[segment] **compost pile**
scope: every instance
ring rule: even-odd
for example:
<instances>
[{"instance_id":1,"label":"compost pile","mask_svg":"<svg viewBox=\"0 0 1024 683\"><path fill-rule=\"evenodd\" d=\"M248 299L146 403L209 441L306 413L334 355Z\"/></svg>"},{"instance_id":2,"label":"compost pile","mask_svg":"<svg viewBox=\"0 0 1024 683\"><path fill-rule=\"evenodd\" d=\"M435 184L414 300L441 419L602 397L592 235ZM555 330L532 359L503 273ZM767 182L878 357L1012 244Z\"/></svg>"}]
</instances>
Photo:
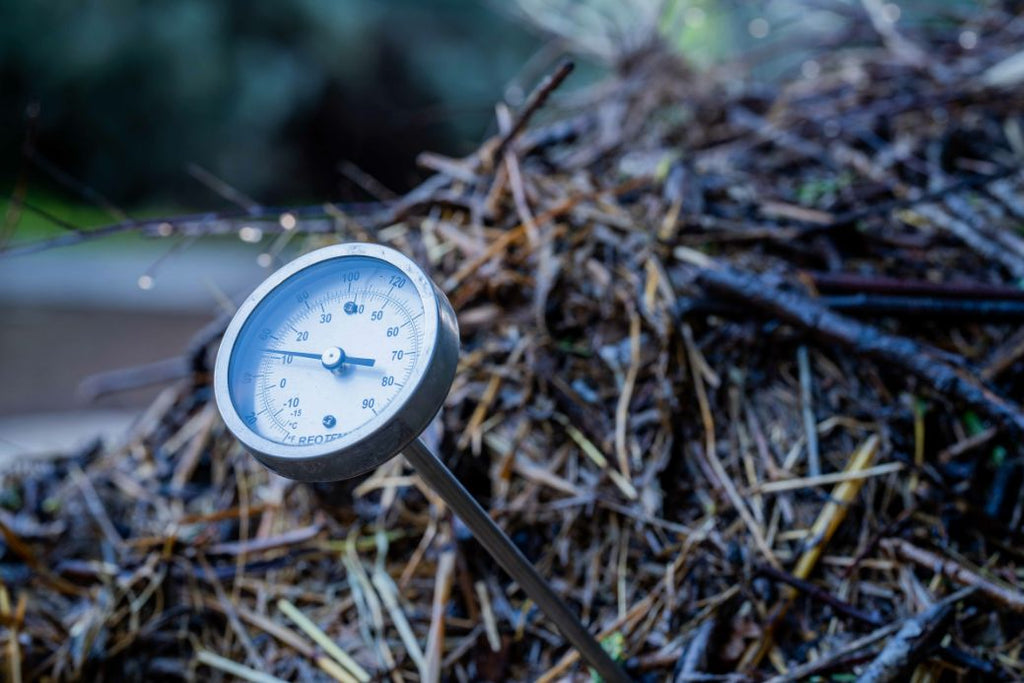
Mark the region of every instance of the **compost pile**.
<instances>
[{"instance_id":1,"label":"compost pile","mask_svg":"<svg viewBox=\"0 0 1024 683\"><path fill-rule=\"evenodd\" d=\"M406 197L365 207L319 207L265 215L264 232L318 245L367 238L395 246L424 264L458 311L463 347L458 376L431 438L456 473L635 678L650 680L979 680L1020 680L1024 639L1024 408L1024 173L1024 28L1017 3L991 3L961 23L950 15L903 33L866 3L850 6L840 36L804 70L779 86L741 81L734 66L698 73L653 41L622 58L615 78L571 95L557 89L570 67L557 67L516 112L499 108L500 133L464 160L425 154L420 161L435 174ZM4 475L0 603L6 670L30 680L149 680L180 677L315 680L421 680L437 673L451 680L584 680L590 675L549 624L399 457L359 481L310 487L270 475L240 448L220 422L208 383L220 322L196 337L186 377L167 389L118 448L95 448ZM241 223L225 216L123 226L160 236L237 230Z\"/></svg>"}]
</instances>

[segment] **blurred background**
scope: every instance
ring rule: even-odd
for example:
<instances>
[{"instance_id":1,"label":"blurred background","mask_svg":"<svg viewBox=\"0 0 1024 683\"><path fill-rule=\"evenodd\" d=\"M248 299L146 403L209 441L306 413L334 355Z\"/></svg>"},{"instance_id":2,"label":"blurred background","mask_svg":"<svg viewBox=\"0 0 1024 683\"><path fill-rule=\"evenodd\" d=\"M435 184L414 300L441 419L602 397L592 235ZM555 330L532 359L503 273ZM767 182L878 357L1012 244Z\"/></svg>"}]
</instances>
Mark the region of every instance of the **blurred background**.
<instances>
[{"instance_id":1,"label":"blurred background","mask_svg":"<svg viewBox=\"0 0 1024 683\"><path fill-rule=\"evenodd\" d=\"M816 75L814 51L830 48L816 38L835 35L859 0L820 2L715 0L619 1L525 0L514 2L459 0L282 0L271 4L216 0L110 0L87 3L50 0L0 6L0 242L7 248L131 217L163 216L237 208L211 188L217 178L259 204L285 207L336 201L365 201L406 191L427 175L414 164L418 151L430 150L453 156L467 155L495 130L494 105L502 100L514 108L564 53L574 52L580 67L553 102L614 72L619 60L657 34L696 68L735 68L738 82L761 84ZM153 398L156 388L87 401L79 386L91 374L178 356L194 333L269 274L259 237L169 244L122 234L103 240L0 258L0 453L12 454L65 449L95 431L118 432ZM872 2L890 22L928 21L930 2ZM975 0L942 2L945 11L972 12Z\"/></svg>"}]
</instances>

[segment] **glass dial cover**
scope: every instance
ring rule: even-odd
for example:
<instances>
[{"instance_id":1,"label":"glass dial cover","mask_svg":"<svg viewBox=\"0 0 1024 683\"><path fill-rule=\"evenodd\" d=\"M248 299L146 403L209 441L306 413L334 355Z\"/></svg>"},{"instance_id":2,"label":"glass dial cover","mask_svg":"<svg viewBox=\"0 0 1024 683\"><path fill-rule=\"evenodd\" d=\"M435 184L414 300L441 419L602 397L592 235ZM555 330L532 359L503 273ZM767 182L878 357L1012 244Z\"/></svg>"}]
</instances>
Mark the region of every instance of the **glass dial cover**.
<instances>
[{"instance_id":1,"label":"glass dial cover","mask_svg":"<svg viewBox=\"0 0 1024 683\"><path fill-rule=\"evenodd\" d=\"M214 385L217 404L228 428L261 462L284 476L305 481L330 481L360 475L394 456L426 427L443 403L453 378L458 356L458 333L454 314L447 299L413 261L386 246L358 243L327 247L302 256L273 274L241 305L225 332L216 363Z\"/></svg>"}]
</instances>

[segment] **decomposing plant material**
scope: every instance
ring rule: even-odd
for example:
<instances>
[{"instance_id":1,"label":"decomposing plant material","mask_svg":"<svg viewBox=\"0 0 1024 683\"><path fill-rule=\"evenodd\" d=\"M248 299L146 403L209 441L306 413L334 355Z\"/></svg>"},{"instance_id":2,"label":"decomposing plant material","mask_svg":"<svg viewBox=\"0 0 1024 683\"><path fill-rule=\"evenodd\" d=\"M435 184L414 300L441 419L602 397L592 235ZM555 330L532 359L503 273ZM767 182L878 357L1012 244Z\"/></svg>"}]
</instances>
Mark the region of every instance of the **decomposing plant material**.
<instances>
[{"instance_id":1,"label":"decomposing plant material","mask_svg":"<svg viewBox=\"0 0 1024 683\"><path fill-rule=\"evenodd\" d=\"M367 205L261 208L143 222L114 215L119 224L94 232L70 229L47 244L12 246L11 254L133 229L152 236L235 234L241 225L262 225L270 255L278 239L381 240L418 259L450 296L463 329L460 371L432 438L460 478L633 675L684 680L796 680L834 675L929 680L941 665L943 680L1022 679L1024 341L1010 309L1020 305L1024 192L1019 3L1004 0L962 15L959 4L933 8L927 22L889 21L883 3L808 2L808 12L838 12L843 29L779 85L746 85L734 64L699 73L653 40L637 42L608 81L582 91L550 93L565 67L518 112L502 109L497 134L466 159L424 155L431 176L406 196ZM23 463L1 463L0 666L12 680L140 680L187 675L294 680L553 680L587 675L577 657L421 481L397 459L360 481L314 488L271 477L237 446L210 410L209 354L218 334L215 324L177 362L101 377L89 385L95 394L177 377L120 443ZM910 632L941 634L937 648Z\"/></svg>"},{"instance_id":2,"label":"decomposing plant material","mask_svg":"<svg viewBox=\"0 0 1024 683\"><path fill-rule=\"evenodd\" d=\"M887 334L878 329L836 313L808 298L776 289L754 274L736 272L728 269L710 268L700 273L700 280L712 291L736 298L781 320L804 329L824 342L846 346L859 355L895 365L929 383L943 394L981 411L995 421L1019 434L1024 434L1024 412L1019 405L998 395L983 385L971 370L920 343L903 336Z\"/></svg>"}]
</instances>

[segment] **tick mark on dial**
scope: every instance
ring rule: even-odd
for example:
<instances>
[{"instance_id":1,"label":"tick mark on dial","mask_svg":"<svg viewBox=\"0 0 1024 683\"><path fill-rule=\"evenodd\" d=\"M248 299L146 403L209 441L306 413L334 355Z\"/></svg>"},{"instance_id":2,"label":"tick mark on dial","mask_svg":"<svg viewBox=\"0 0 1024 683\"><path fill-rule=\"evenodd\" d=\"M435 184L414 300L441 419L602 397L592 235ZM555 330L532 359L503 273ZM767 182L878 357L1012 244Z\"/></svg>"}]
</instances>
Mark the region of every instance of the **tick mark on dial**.
<instances>
[{"instance_id":1,"label":"tick mark on dial","mask_svg":"<svg viewBox=\"0 0 1024 683\"><path fill-rule=\"evenodd\" d=\"M411 323L424 314L421 311L420 313L414 316L401 326L401 327L405 327L407 325Z\"/></svg>"}]
</instances>

